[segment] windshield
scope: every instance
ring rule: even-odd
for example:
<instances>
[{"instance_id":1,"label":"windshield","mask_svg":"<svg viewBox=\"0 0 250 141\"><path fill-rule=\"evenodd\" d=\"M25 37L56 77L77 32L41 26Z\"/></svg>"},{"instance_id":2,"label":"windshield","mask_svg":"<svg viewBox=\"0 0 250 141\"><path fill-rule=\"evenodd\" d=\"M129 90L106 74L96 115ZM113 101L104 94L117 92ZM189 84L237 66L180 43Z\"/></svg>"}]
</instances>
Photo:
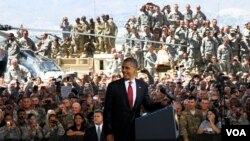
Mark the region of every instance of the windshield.
<instances>
[{"instance_id":1,"label":"windshield","mask_svg":"<svg viewBox=\"0 0 250 141\"><path fill-rule=\"evenodd\" d=\"M39 66L39 67L41 70L42 71L46 71L44 72L51 71L60 71L60 68L53 62L45 61L47 62L41 62Z\"/></svg>"}]
</instances>

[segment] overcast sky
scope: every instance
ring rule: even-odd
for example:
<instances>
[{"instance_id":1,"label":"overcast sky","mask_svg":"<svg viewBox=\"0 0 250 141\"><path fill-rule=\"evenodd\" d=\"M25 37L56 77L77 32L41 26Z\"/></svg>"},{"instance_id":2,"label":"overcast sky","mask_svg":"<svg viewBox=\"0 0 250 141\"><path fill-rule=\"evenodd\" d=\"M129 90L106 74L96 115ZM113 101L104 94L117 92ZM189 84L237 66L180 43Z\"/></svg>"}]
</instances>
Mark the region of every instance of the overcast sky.
<instances>
[{"instance_id":1,"label":"overcast sky","mask_svg":"<svg viewBox=\"0 0 250 141\"><path fill-rule=\"evenodd\" d=\"M243 25L246 21L250 21L250 7L249 0L157 0L156 2L147 0L62 0L0 0L0 7L1 11L0 14L1 20L0 24L8 24L17 27L22 24L26 27L32 28L45 29L59 29L59 27L62 17L67 16L72 24L76 18L84 15L88 18L95 18L103 14L108 14L113 17L118 26L122 27L129 17L138 15L139 9L141 6L147 2L153 2L158 5L162 7L167 4L171 4L172 8L175 3L179 4L179 10L183 11L187 3L191 4L191 8L194 10L196 5L199 4L201 5L201 10L206 14L209 19L215 18L218 19L219 25L224 25L226 24L235 26L238 25Z\"/></svg>"}]
</instances>

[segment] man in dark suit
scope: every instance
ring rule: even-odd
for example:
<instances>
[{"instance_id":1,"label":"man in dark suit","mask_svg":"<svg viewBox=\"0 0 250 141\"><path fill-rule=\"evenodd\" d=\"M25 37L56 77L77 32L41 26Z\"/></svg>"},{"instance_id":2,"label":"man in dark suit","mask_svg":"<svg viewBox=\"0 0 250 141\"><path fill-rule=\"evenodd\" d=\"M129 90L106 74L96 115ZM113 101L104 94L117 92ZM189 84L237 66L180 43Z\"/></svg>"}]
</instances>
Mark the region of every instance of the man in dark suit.
<instances>
[{"instance_id":1,"label":"man in dark suit","mask_svg":"<svg viewBox=\"0 0 250 141\"><path fill-rule=\"evenodd\" d=\"M106 140L104 135L102 131L103 127L103 112L100 110L95 110L94 113L94 126L92 126L88 128L85 130L84 141L104 141Z\"/></svg>"},{"instance_id":2,"label":"man in dark suit","mask_svg":"<svg viewBox=\"0 0 250 141\"><path fill-rule=\"evenodd\" d=\"M122 64L122 68L123 78L112 82L108 85L106 93L104 109L104 125L103 129L106 136L107 141L135 141L135 119L140 116L141 105L142 107L142 104L147 111L151 111L164 107L159 103L152 103L148 94L148 85L143 81L135 78L137 74L138 68L138 64L135 58L126 58Z\"/></svg>"}]
</instances>

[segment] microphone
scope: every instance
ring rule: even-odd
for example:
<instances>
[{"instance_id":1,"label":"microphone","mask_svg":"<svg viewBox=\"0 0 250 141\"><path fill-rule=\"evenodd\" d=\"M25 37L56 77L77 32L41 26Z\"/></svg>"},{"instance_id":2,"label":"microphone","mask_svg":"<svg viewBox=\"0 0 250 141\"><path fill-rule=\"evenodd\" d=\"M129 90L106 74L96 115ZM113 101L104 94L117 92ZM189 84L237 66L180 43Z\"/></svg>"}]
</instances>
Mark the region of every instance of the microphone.
<instances>
[{"instance_id":1,"label":"microphone","mask_svg":"<svg viewBox=\"0 0 250 141\"><path fill-rule=\"evenodd\" d=\"M170 92L167 92L166 88L162 87L160 88L160 92L166 95L168 99L172 101L176 99L174 95L169 93Z\"/></svg>"}]
</instances>

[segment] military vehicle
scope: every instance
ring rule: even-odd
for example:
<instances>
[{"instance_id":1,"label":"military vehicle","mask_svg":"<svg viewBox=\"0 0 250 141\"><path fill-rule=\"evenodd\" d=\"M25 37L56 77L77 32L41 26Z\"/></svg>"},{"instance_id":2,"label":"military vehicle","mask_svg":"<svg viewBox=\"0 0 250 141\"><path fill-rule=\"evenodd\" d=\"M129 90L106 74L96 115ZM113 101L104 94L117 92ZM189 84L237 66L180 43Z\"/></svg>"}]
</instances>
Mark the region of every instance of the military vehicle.
<instances>
[{"instance_id":1,"label":"military vehicle","mask_svg":"<svg viewBox=\"0 0 250 141\"><path fill-rule=\"evenodd\" d=\"M32 77L41 77L44 82L45 80L45 82L51 77L57 78L62 76L64 73L61 69L59 65L52 59L48 58L35 54L32 50L26 49L21 49L20 56L21 56L19 60L21 65L22 65L29 69L31 73Z\"/></svg>"},{"instance_id":2,"label":"military vehicle","mask_svg":"<svg viewBox=\"0 0 250 141\"><path fill-rule=\"evenodd\" d=\"M64 73L59 65L52 59L36 54L31 50L29 49L25 49L21 48L20 53L19 64L20 64L26 67L30 71L33 78L37 77L41 77L41 79L45 82L51 77L57 78L59 77L63 77ZM3 45L8 36L7 37L8 33L7 33L0 31L0 45ZM8 70L8 65L7 68Z\"/></svg>"}]
</instances>

